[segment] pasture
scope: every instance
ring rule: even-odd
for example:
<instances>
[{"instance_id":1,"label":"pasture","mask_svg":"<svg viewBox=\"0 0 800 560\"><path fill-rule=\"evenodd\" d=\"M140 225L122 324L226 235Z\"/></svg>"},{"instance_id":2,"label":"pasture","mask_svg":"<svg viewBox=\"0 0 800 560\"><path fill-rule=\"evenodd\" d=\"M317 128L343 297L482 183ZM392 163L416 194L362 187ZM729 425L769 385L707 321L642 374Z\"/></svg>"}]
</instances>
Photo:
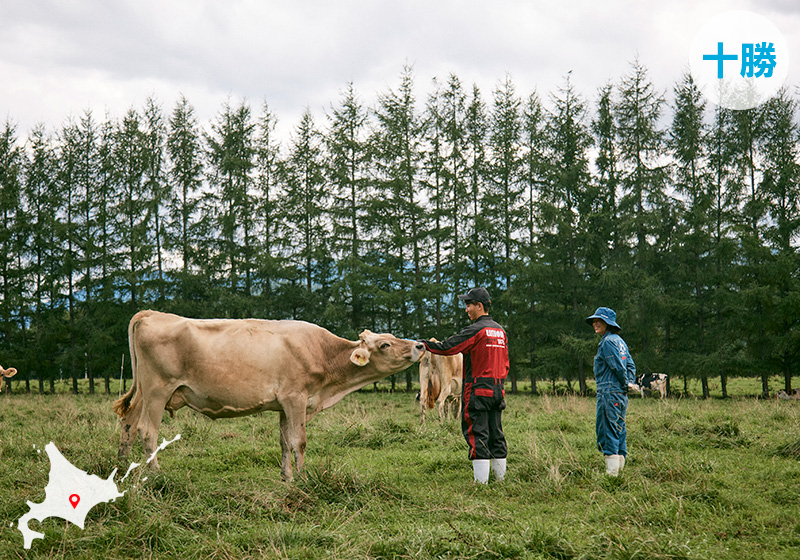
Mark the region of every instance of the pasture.
<instances>
[{"instance_id":1,"label":"pasture","mask_svg":"<svg viewBox=\"0 0 800 560\"><path fill-rule=\"evenodd\" d=\"M26 552L15 521L29 510L25 501L42 502L50 468L46 454L36 452L52 440L75 466L106 478L117 465L118 432L111 397L102 395L11 395L0 397L0 558L120 558L242 559L247 558L333 559L434 558L607 559L800 559L800 402L737 397L727 400L632 398L628 414L630 456L621 478L605 478L601 455L594 449L594 399L572 396L509 394L504 423L510 449L506 482L473 486L465 445L456 422L440 424L432 411L422 427L413 393L362 391L349 396L308 423L307 471L293 483L281 482L277 414L271 413L213 422L185 408L165 421L158 439L183 438L160 453L161 473L137 469L120 487L126 496L91 510L84 531L57 518L30 524L46 536ZM141 444L137 442L130 460L142 461Z\"/></svg>"}]
</instances>

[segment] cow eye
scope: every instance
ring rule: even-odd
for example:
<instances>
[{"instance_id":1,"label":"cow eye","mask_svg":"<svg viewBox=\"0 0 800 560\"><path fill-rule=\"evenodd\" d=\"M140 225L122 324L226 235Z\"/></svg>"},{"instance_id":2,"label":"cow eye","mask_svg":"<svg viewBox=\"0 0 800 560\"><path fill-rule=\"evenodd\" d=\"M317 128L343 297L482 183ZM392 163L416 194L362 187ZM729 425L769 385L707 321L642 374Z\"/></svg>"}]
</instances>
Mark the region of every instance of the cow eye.
<instances>
[{"instance_id":1,"label":"cow eye","mask_svg":"<svg viewBox=\"0 0 800 560\"><path fill-rule=\"evenodd\" d=\"M380 349L384 350L390 347L390 343L386 342L385 342L380 345Z\"/></svg>"}]
</instances>

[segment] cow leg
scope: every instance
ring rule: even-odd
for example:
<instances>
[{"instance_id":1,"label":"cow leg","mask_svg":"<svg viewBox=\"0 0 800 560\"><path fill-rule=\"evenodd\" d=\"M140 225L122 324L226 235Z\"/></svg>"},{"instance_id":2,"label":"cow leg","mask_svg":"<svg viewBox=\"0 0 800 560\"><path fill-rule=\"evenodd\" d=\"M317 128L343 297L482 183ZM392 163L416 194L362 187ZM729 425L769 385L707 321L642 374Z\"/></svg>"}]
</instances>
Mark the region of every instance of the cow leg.
<instances>
[{"instance_id":1,"label":"cow leg","mask_svg":"<svg viewBox=\"0 0 800 560\"><path fill-rule=\"evenodd\" d=\"M439 397L438 404L438 409L439 421L442 422L448 417L447 408L447 404L448 394L445 394L443 390Z\"/></svg>"},{"instance_id":2,"label":"cow leg","mask_svg":"<svg viewBox=\"0 0 800 560\"><path fill-rule=\"evenodd\" d=\"M149 464L153 469L158 470L159 466L157 458L154 454L157 448L158 432L161 424L166 403L169 398L164 398L160 395L150 395L147 400L147 405L143 407L139 423L139 432L141 436L146 460L152 456L153 458Z\"/></svg>"},{"instance_id":3,"label":"cow leg","mask_svg":"<svg viewBox=\"0 0 800 560\"><path fill-rule=\"evenodd\" d=\"M451 388L449 383L442 383L442 387L441 392L439 396L439 416L440 422L449 417L449 406L448 401L450 400L451 392Z\"/></svg>"},{"instance_id":4,"label":"cow leg","mask_svg":"<svg viewBox=\"0 0 800 560\"><path fill-rule=\"evenodd\" d=\"M421 379L420 382L420 394L419 398L420 406L420 422L423 426L425 419L426 406L427 394L427 383Z\"/></svg>"},{"instance_id":5,"label":"cow leg","mask_svg":"<svg viewBox=\"0 0 800 560\"><path fill-rule=\"evenodd\" d=\"M280 438L282 454L281 469L282 480L289 481L293 480L293 476L291 460L294 454L295 466L298 473L302 472L304 465L304 454L306 446L306 425L305 404L289 406L284 402L284 409L280 414Z\"/></svg>"},{"instance_id":6,"label":"cow leg","mask_svg":"<svg viewBox=\"0 0 800 560\"><path fill-rule=\"evenodd\" d=\"M120 432L120 443L118 453L118 459L121 461L127 458L137 435L142 406L142 399L135 395L130 408L121 421Z\"/></svg>"},{"instance_id":7,"label":"cow leg","mask_svg":"<svg viewBox=\"0 0 800 560\"><path fill-rule=\"evenodd\" d=\"M281 460L281 478L285 481L291 481L293 477L291 461L291 451L288 436L288 420L284 412L280 411L280 442L282 455Z\"/></svg>"}]
</instances>

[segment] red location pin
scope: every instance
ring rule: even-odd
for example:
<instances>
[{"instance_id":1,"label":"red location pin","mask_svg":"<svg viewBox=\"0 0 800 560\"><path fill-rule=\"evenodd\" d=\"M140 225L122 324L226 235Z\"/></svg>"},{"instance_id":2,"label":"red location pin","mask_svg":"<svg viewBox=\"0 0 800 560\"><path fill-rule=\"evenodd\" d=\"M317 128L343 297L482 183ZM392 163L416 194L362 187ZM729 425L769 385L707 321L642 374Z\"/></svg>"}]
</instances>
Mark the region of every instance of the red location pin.
<instances>
[{"instance_id":1,"label":"red location pin","mask_svg":"<svg viewBox=\"0 0 800 560\"><path fill-rule=\"evenodd\" d=\"M76 494L73 494L69 496L69 501L73 508L75 509L80 501L80 496Z\"/></svg>"}]
</instances>

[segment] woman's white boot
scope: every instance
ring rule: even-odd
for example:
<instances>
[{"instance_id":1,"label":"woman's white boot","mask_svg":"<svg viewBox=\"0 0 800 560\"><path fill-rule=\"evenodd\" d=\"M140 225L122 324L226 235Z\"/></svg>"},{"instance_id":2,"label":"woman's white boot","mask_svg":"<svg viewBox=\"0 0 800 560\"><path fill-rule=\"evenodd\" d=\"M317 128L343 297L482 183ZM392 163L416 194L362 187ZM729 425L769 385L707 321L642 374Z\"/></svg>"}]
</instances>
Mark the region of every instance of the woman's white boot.
<instances>
[{"instance_id":1,"label":"woman's white boot","mask_svg":"<svg viewBox=\"0 0 800 560\"><path fill-rule=\"evenodd\" d=\"M610 476L619 476L620 467L620 455L605 455L606 474Z\"/></svg>"}]
</instances>

